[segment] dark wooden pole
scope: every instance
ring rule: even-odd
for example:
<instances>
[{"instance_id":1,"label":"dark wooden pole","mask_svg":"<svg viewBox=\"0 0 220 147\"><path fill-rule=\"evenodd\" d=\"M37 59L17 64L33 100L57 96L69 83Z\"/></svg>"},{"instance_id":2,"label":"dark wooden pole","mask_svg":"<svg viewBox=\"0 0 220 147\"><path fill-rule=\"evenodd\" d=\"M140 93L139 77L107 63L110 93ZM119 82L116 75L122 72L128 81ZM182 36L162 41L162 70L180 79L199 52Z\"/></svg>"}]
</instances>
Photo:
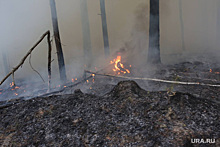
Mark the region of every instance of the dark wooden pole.
<instances>
[{"instance_id":1,"label":"dark wooden pole","mask_svg":"<svg viewBox=\"0 0 220 147\"><path fill-rule=\"evenodd\" d=\"M84 54L84 58L85 64L89 67L91 66L92 58L92 48L91 44L90 31L89 20L87 4L87 0L80 0L81 14L82 31L83 37L83 42Z\"/></svg>"},{"instance_id":2,"label":"dark wooden pole","mask_svg":"<svg viewBox=\"0 0 220 147\"><path fill-rule=\"evenodd\" d=\"M161 63L160 54L160 31L159 14L159 0L150 0L150 19L149 36L149 41L148 58L148 63L154 64Z\"/></svg>"},{"instance_id":3,"label":"dark wooden pole","mask_svg":"<svg viewBox=\"0 0 220 147\"><path fill-rule=\"evenodd\" d=\"M105 4L105 0L100 0L101 15L102 21L102 28L103 34L104 46L105 56L108 57L110 53L109 48L109 42L108 35L107 24L106 15Z\"/></svg>"},{"instance_id":4,"label":"dark wooden pole","mask_svg":"<svg viewBox=\"0 0 220 147\"><path fill-rule=\"evenodd\" d=\"M65 65L63 53L62 49L60 36L59 31L58 25L57 14L55 0L50 0L51 13L52 17L53 28L55 40L56 47L57 51L58 61L60 76L61 81L65 82L66 80L66 74Z\"/></svg>"}]
</instances>

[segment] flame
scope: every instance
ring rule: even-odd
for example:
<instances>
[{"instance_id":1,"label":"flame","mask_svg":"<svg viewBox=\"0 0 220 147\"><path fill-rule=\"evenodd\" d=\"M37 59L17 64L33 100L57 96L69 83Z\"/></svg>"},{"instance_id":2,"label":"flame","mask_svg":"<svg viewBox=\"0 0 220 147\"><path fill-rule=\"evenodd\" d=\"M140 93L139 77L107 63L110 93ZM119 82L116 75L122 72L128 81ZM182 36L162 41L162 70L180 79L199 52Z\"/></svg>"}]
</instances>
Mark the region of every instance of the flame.
<instances>
[{"instance_id":1,"label":"flame","mask_svg":"<svg viewBox=\"0 0 220 147\"><path fill-rule=\"evenodd\" d=\"M11 84L10 82L10 87L13 87L15 85L13 81Z\"/></svg>"},{"instance_id":2,"label":"flame","mask_svg":"<svg viewBox=\"0 0 220 147\"><path fill-rule=\"evenodd\" d=\"M220 72L213 72L213 70L211 69L208 71L211 73L220 74Z\"/></svg>"},{"instance_id":3,"label":"flame","mask_svg":"<svg viewBox=\"0 0 220 147\"><path fill-rule=\"evenodd\" d=\"M19 89L21 87L16 86L15 89Z\"/></svg>"},{"instance_id":4,"label":"flame","mask_svg":"<svg viewBox=\"0 0 220 147\"><path fill-rule=\"evenodd\" d=\"M130 73L130 70L125 68L124 64L121 62L121 56L117 56L117 58L112 60L111 62L110 60L110 64L114 64L114 68L112 70L118 74L118 75L123 74ZM131 68L131 65L130 66Z\"/></svg>"}]
</instances>

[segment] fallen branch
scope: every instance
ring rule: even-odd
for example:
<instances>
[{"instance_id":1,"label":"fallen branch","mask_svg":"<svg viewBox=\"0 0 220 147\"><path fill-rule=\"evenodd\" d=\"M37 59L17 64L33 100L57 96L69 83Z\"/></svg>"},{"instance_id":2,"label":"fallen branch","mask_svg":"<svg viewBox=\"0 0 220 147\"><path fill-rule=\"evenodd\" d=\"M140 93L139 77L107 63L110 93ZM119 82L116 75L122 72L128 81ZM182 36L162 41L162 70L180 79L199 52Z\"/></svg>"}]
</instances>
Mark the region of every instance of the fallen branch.
<instances>
[{"instance_id":1,"label":"fallen branch","mask_svg":"<svg viewBox=\"0 0 220 147\"><path fill-rule=\"evenodd\" d=\"M13 69L0 83L1 86L7 78L11 75L14 75L14 72L18 70L24 63L27 58L32 52L39 44L44 38L45 36L49 36L47 37L48 45L48 54L49 52L48 59L48 80L50 84L51 78L51 53L52 47L51 49L50 35L50 31L48 31L42 35L40 39L28 52L23 58L18 65L14 68Z\"/></svg>"},{"instance_id":2,"label":"fallen branch","mask_svg":"<svg viewBox=\"0 0 220 147\"><path fill-rule=\"evenodd\" d=\"M129 79L136 80L143 80L152 81L159 82L168 83L175 84L190 85L198 85L205 86L216 87L220 87L220 85L215 85L202 83L196 82L188 82L174 81L166 80L151 78L146 78L132 77L122 76L118 76L107 74L102 74L98 73L85 70L86 73L88 73L97 75L110 77L119 78Z\"/></svg>"},{"instance_id":3,"label":"fallen branch","mask_svg":"<svg viewBox=\"0 0 220 147\"><path fill-rule=\"evenodd\" d=\"M82 79L78 82L70 85L68 86L64 86L66 87L60 86L63 87L59 89L59 90L51 92L46 93L46 94L40 95L37 97L43 97L52 95L63 92L65 89L71 88L76 86L80 84L82 84L88 80L94 77L94 76L91 75L87 77L86 74L87 73L85 69L84 72L84 74ZM101 72L108 68L109 66L106 67L96 72L97 73Z\"/></svg>"},{"instance_id":4,"label":"fallen branch","mask_svg":"<svg viewBox=\"0 0 220 147\"><path fill-rule=\"evenodd\" d=\"M205 78L193 77L184 76L176 75L178 77L186 79L186 78L191 79L203 80L208 81L214 82L218 82L218 80L216 79L209 79Z\"/></svg>"}]
</instances>

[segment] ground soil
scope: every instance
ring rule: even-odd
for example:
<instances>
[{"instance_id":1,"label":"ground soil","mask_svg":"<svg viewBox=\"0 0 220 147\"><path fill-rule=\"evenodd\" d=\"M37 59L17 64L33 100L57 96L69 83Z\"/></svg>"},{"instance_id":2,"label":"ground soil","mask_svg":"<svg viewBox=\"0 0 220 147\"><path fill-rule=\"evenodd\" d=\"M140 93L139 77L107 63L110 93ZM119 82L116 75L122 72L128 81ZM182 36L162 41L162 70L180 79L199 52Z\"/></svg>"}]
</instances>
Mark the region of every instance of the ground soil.
<instances>
[{"instance_id":1,"label":"ground soil","mask_svg":"<svg viewBox=\"0 0 220 147\"><path fill-rule=\"evenodd\" d=\"M102 96L82 93L81 90L75 90L73 94L63 95L56 95L48 97L41 97L19 102L5 108L0 109L0 144L3 146L90 146L162 146L166 147L173 146L220 146L220 105L209 99L196 97L188 93L175 92L171 93L164 91L151 92L143 90L135 81L121 81L109 92ZM191 144L192 138L205 138L216 139L215 144Z\"/></svg>"}]
</instances>

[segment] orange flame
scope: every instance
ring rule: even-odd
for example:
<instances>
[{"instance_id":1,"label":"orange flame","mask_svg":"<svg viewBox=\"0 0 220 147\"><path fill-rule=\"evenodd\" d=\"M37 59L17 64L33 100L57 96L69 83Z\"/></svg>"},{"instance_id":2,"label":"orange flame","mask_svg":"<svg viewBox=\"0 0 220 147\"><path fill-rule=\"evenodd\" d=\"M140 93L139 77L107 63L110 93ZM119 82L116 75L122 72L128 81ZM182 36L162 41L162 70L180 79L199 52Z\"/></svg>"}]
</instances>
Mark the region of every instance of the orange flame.
<instances>
[{"instance_id":1,"label":"orange flame","mask_svg":"<svg viewBox=\"0 0 220 147\"><path fill-rule=\"evenodd\" d=\"M114 68L112 70L118 74L119 76L122 72L122 74L130 73L130 71L124 67L124 65L121 61L121 56L117 56L117 58L112 60L111 62L110 60L110 64L114 64ZM130 66L131 68L131 65Z\"/></svg>"},{"instance_id":2,"label":"orange flame","mask_svg":"<svg viewBox=\"0 0 220 147\"><path fill-rule=\"evenodd\" d=\"M10 87L13 87L15 85L13 81L11 84L10 82Z\"/></svg>"},{"instance_id":3,"label":"orange flame","mask_svg":"<svg viewBox=\"0 0 220 147\"><path fill-rule=\"evenodd\" d=\"M220 72L213 72L213 70L211 69L208 71L211 73L220 74Z\"/></svg>"}]
</instances>

